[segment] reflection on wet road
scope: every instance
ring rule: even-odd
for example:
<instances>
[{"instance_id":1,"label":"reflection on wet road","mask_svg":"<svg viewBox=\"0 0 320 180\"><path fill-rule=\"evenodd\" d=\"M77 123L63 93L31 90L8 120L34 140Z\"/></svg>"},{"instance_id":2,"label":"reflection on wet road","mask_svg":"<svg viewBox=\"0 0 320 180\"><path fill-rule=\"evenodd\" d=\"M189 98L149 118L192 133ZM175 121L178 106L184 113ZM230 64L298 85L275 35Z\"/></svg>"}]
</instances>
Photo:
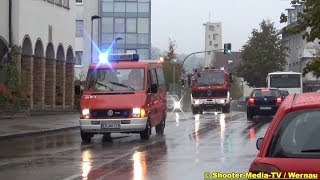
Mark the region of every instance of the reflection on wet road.
<instances>
[{"instance_id":1,"label":"reflection on wet road","mask_svg":"<svg viewBox=\"0 0 320 180\"><path fill-rule=\"evenodd\" d=\"M112 141L102 141L102 136L96 135L91 144L82 144L77 130L62 132L53 134L5 140L0 141L0 179L122 179L142 180L147 179L203 179L203 173L208 171L233 172L246 172L257 153L255 146L256 139L263 136L272 118L257 118L253 121L248 121L242 112L232 112L231 114L209 113L198 115L193 115L189 112L168 113L166 127L164 136L153 135L149 141L141 141L138 134L112 134Z\"/></svg>"}]
</instances>

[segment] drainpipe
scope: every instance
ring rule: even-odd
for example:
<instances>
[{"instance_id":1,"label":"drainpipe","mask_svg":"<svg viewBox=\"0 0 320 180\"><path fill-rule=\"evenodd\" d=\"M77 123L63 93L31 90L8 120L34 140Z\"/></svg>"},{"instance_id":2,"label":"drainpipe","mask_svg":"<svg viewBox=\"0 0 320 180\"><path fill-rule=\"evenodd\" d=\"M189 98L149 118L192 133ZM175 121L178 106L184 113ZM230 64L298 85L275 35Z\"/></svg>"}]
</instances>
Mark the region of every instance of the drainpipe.
<instances>
[{"instance_id":1,"label":"drainpipe","mask_svg":"<svg viewBox=\"0 0 320 180\"><path fill-rule=\"evenodd\" d=\"M9 0L9 48L13 47L12 46L12 0ZM8 50L11 51L11 50L12 49Z\"/></svg>"}]
</instances>

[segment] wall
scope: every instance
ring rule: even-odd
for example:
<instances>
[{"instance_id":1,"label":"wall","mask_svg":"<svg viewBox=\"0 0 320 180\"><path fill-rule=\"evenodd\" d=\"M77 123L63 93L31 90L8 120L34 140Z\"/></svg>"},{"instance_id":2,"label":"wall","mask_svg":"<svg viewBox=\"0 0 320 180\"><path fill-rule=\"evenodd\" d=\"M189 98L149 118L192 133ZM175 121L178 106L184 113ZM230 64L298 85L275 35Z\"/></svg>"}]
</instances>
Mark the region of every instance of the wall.
<instances>
[{"instance_id":1,"label":"wall","mask_svg":"<svg viewBox=\"0 0 320 180\"><path fill-rule=\"evenodd\" d=\"M6 40L8 44L9 39L8 36L8 16L9 10L8 10L9 5L8 0L3 0L1 1L0 10L0 36Z\"/></svg>"}]
</instances>

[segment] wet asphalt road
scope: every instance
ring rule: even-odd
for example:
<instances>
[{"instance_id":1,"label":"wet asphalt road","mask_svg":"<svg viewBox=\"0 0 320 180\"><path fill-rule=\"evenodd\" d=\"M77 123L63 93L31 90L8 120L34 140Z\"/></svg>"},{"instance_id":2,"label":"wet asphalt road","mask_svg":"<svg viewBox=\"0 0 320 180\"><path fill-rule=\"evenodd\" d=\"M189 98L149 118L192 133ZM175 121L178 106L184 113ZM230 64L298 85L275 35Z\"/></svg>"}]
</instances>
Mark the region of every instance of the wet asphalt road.
<instances>
[{"instance_id":1,"label":"wet asphalt road","mask_svg":"<svg viewBox=\"0 0 320 180\"><path fill-rule=\"evenodd\" d=\"M112 140L103 141L101 135L96 135L91 144L82 144L78 130L73 130L46 135L39 135L30 137L0 140L0 179L96 179L131 179L136 180L153 179L157 180L176 179L203 179L204 172L246 172L257 153L255 146L256 139L263 136L271 119L258 117L253 121L248 121L244 112L233 112L229 114L220 114L208 113L200 115L193 115L189 112L183 113L168 113L167 121L164 136L156 136L154 129L151 139L147 141L141 141L139 134L112 134Z\"/></svg>"}]
</instances>

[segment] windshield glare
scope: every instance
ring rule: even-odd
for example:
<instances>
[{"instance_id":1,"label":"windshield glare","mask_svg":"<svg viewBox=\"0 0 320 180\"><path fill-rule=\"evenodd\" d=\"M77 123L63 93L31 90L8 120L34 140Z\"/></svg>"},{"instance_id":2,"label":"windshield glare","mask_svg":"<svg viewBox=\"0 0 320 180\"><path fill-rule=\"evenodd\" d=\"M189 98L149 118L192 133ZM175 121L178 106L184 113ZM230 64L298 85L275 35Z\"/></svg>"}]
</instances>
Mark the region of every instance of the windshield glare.
<instances>
[{"instance_id":1,"label":"windshield glare","mask_svg":"<svg viewBox=\"0 0 320 180\"><path fill-rule=\"evenodd\" d=\"M201 85L223 85L224 83L224 74L223 72L219 72L211 73L213 72L208 72L206 73L201 73L200 76L201 77L197 77L196 82L196 84Z\"/></svg>"},{"instance_id":2,"label":"windshield glare","mask_svg":"<svg viewBox=\"0 0 320 180\"><path fill-rule=\"evenodd\" d=\"M142 69L106 69L90 70L88 73L87 83L86 90L91 91L132 91L143 90L144 88L143 82L144 78L144 69L140 68Z\"/></svg>"}]
</instances>

